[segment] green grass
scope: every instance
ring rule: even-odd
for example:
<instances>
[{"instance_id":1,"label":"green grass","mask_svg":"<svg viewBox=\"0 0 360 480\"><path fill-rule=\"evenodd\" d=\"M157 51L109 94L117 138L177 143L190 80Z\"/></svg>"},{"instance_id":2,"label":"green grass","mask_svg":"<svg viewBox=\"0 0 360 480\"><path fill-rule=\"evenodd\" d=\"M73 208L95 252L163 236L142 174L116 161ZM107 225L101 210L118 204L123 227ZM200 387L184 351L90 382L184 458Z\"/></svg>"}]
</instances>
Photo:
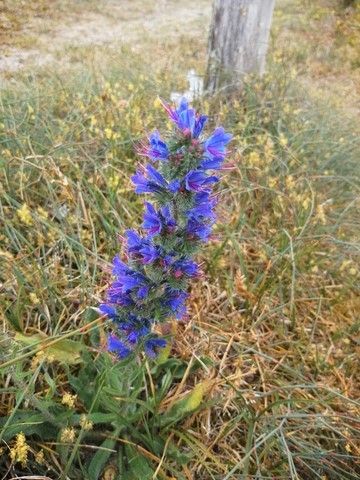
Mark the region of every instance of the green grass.
<instances>
[{"instance_id":1,"label":"green grass","mask_svg":"<svg viewBox=\"0 0 360 480\"><path fill-rule=\"evenodd\" d=\"M294 50L285 63L280 61L277 47L269 53L268 72L263 80L249 79L243 92L227 100L221 97L199 99L197 106L210 115L210 127L220 123L234 134L231 157L237 167L224 178L219 228L221 240L208 245L200 258L209 277L194 284L189 305L189 322L173 325L173 346L157 362L117 363L103 350L110 325L93 311L106 293L111 258L121 249L116 236L140 221L143 202L133 192L129 178L138 164L133 145L154 129L167 129L166 115L155 101L158 94L165 98L186 87L183 72L192 65L200 70L203 57L192 38L157 46L146 58L125 48L117 54L115 66L103 46L93 51L92 62L103 56L100 69L77 66L55 75L45 69L4 90L0 100L0 199L1 317L0 357L3 364L0 380L0 434L2 451L0 473L7 479L19 475L47 475L51 478L202 479L357 479L359 468L359 388L356 368L359 322L359 240L359 168L357 150L359 139L353 117L304 92L300 78L290 75L298 54ZM21 461L20 432L26 436L27 460ZM77 396L73 406L61 403L66 392ZM74 49L74 62L82 57L84 49Z\"/></svg>"}]
</instances>

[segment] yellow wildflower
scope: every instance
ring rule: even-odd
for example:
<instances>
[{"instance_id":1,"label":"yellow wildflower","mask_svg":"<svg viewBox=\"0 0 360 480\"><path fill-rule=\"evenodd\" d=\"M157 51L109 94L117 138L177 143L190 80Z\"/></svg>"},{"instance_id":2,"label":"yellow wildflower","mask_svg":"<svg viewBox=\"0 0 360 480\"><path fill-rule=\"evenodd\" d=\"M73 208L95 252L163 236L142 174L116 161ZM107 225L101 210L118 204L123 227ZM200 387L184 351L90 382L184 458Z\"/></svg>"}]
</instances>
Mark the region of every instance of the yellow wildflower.
<instances>
[{"instance_id":1,"label":"yellow wildflower","mask_svg":"<svg viewBox=\"0 0 360 480\"><path fill-rule=\"evenodd\" d=\"M61 433L60 440L61 442L68 443L73 443L75 440L75 430L72 428L64 428Z\"/></svg>"},{"instance_id":2,"label":"yellow wildflower","mask_svg":"<svg viewBox=\"0 0 360 480\"><path fill-rule=\"evenodd\" d=\"M316 218L319 220L322 225L326 225L326 218L323 205L318 205L316 211Z\"/></svg>"},{"instance_id":3,"label":"yellow wildflower","mask_svg":"<svg viewBox=\"0 0 360 480\"><path fill-rule=\"evenodd\" d=\"M84 415L82 415L80 422L80 426L86 431L88 431L92 429L93 427L93 422L91 421L87 421L87 417L84 413Z\"/></svg>"},{"instance_id":4,"label":"yellow wildflower","mask_svg":"<svg viewBox=\"0 0 360 480\"><path fill-rule=\"evenodd\" d=\"M36 369L42 361L44 361L46 357L46 353L44 351L40 351L34 356L31 362L30 369L30 371L35 371Z\"/></svg>"},{"instance_id":5,"label":"yellow wildflower","mask_svg":"<svg viewBox=\"0 0 360 480\"><path fill-rule=\"evenodd\" d=\"M62 400L62 404L67 405L69 408L73 408L77 399L77 395L71 395L70 393L66 392L63 397Z\"/></svg>"},{"instance_id":6,"label":"yellow wildflower","mask_svg":"<svg viewBox=\"0 0 360 480\"><path fill-rule=\"evenodd\" d=\"M11 448L10 453L10 457L14 463L19 462L21 462L22 466L25 467L27 463L27 457L29 449L29 445L26 443L26 439L25 435L21 432L17 435L15 445Z\"/></svg>"},{"instance_id":7,"label":"yellow wildflower","mask_svg":"<svg viewBox=\"0 0 360 480\"><path fill-rule=\"evenodd\" d=\"M260 164L260 156L258 151L253 151L249 154L248 161L248 162L250 166L255 166Z\"/></svg>"},{"instance_id":8,"label":"yellow wildflower","mask_svg":"<svg viewBox=\"0 0 360 480\"><path fill-rule=\"evenodd\" d=\"M154 102L154 107L158 109L158 108L162 108L162 105L159 97L157 97Z\"/></svg>"},{"instance_id":9,"label":"yellow wildflower","mask_svg":"<svg viewBox=\"0 0 360 480\"><path fill-rule=\"evenodd\" d=\"M31 303L34 305L38 305L40 302L40 301L36 294L32 292L29 295Z\"/></svg>"},{"instance_id":10,"label":"yellow wildflower","mask_svg":"<svg viewBox=\"0 0 360 480\"><path fill-rule=\"evenodd\" d=\"M113 136L113 132L111 128L105 128L104 131L105 135L107 139L111 139Z\"/></svg>"},{"instance_id":11,"label":"yellow wildflower","mask_svg":"<svg viewBox=\"0 0 360 480\"><path fill-rule=\"evenodd\" d=\"M43 209L43 208L39 206L37 209L37 212L39 216L39 218L44 220L44 219L48 218L48 212Z\"/></svg>"},{"instance_id":12,"label":"yellow wildflower","mask_svg":"<svg viewBox=\"0 0 360 480\"><path fill-rule=\"evenodd\" d=\"M43 464L45 461L44 453L42 449L36 453L35 457L35 461L39 464Z\"/></svg>"},{"instance_id":13,"label":"yellow wildflower","mask_svg":"<svg viewBox=\"0 0 360 480\"><path fill-rule=\"evenodd\" d=\"M351 265L351 260L347 259L344 259L340 267L339 271L342 272L346 269L347 269L347 267Z\"/></svg>"},{"instance_id":14,"label":"yellow wildflower","mask_svg":"<svg viewBox=\"0 0 360 480\"><path fill-rule=\"evenodd\" d=\"M277 184L278 182L278 178L274 177L270 177L268 181L268 183L270 188L274 188Z\"/></svg>"},{"instance_id":15,"label":"yellow wildflower","mask_svg":"<svg viewBox=\"0 0 360 480\"><path fill-rule=\"evenodd\" d=\"M27 225L31 225L33 222L31 215L30 210L27 204L25 202L19 210L18 208L17 214L21 222L25 223Z\"/></svg>"},{"instance_id":16,"label":"yellow wildflower","mask_svg":"<svg viewBox=\"0 0 360 480\"><path fill-rule=\"evenodd\" d=\"M310 199L306 198L305 198L302 203L302 207L305 209L309 209L308 208L311 204L311 203Z\"/></svg>"},{"instance_id":17,"label":"yellow wildflower","mask_svg":"<svg viewBox=\"0 0 360 480\"><path fill-rule=\"evenodd\" d=\"M282 147L285 147L288 143L288 141L284 134L281 133L279 136L279 142Z\"/></svg>"},{"instance_id":18,"label":"yellow wildflower","mask_svg":"<svg viewBox=\"0 0 360 480\"><path fill-rule=\"evenodd\" d=\"M116 189L120 181L120 175L117 173L115 173L109 178L107 183L110 189L112 190Z\"/></svg>"}]
</instances>

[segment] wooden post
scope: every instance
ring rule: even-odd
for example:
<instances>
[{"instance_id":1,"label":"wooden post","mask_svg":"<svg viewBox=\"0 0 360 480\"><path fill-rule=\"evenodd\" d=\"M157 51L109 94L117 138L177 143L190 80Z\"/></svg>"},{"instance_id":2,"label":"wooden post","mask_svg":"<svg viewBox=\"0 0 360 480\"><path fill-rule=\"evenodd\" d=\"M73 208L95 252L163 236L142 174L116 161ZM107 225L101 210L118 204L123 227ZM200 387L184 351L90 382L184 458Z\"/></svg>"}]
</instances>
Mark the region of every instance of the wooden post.
<instances>
[{"instance_id":1,"label":"wooden post","mask_svg":"<svg viewBox=\"0 0 360 480\"><path fill-rule=\"evenodd\" d=\"M208 62L204 88L208 91L214 91L223 86L241 85L241 80L244 75L252 72L262 75L264 70L266 52L275 0L213 0L213 7L211 27L208 45Z\"/></svg>"}]
</instances>

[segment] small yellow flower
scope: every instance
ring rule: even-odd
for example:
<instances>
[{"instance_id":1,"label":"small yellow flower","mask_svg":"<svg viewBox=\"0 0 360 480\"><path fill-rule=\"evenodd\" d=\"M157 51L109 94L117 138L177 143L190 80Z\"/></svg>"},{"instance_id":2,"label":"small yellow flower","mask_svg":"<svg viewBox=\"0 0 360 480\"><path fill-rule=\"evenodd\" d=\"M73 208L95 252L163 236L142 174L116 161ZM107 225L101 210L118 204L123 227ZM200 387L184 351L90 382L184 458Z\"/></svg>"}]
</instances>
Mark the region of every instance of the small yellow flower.
<instances>
[{"instance_id":1,"label":"small yellow flower","mask_svg":"<svg viewBox=\"0 0 360 480\"><path fill-rule=\"evenodd\" d=\"M302 203L302 207L305 209L309 209L307 208L309 207L311 203L310 199L306 198L305 198Z\"/></svg>"},{"instance_id":2,"label":"small yellow flower","mask_svg":"<svg viewBox=\"0 0 360 480\"><path fill-rule=\"evenodd\" d=\"M278 178L274 177L270 177L268 181L268 183L270 188L274 188L277 184L278 182Z\"/></svg>"},{"instance_id":3,"label":"small yellow flower","mask_svg":"<svg viewBox=\"0 0 360 480\"><path fill-rule=\"evenodd\" d=\"M43 208L39 206L37 209L37 212L40 219L45 220L47 217L48 219L48 212L43 209Z\"/></svg>"},{"instance_id":4,"label":"small yellow flower","mask_svg":"<svg viewBox=\"0 0 360 480\"><path fill-rule=\"evenodd\" d=\"M73 443L75 440L75 430L72 428L64 428L61 433L60 440L61 442L68 443Z\"/></svg>"},{"instance_id":5,"label":"small yellow flower","mask_svg":"<svg viewBox=\"0 0 360 480\"><path fill-rule=\"evenodd\" d=\"M284 134L281 133L279 136L279 142L282 147L285 147L288 143L288 141Z\"/></svg>"},{"instance_id":6,"label":"small yellow flower","mask_svg":"<svg viewBox=\"0 0 360 480\"><path fill-rule=\"evenodd\" d=\"M27 457L29 449L29 445L26 443L26 439L25 435L21 432L17 435L15 446L10 450L10 457L14 463L19 462L21 462L22 466L25 467L27 463Z\"/></svg>"},{"instance_id":7,"label":"small yellow flower","mask_svg":"<svg viewBox=\"0 0 360 480\"><path fill-rule=\"evenodd\" d=\"M351 265L351 260L345 259L342 263L339 270L341 271L339 272L342 272L347 269L347 267Z\"/></svg>"},{"instance_id":8,"label":"small yellow flower","mask_svg":"<svg viewBox=\"0 0 360 480\"><path fill-rule=\"evenodd\" d=\"M28 110L30 117L31 120L34 120L35 118L34 110L32 106L30 105L28 105Z\"/></svg>"},{"instance_id":9,"label":"small yellow flower","mask_svg":"<svg viewBox=\"0 0 360 480\"><path fill-rule=\"evenodd\" d=\"M42 449L36 453L35 457L35 461L39 464L43 464L45 461L44 453Z\"/></svg>"},{"instance_id":10,"label":"small yellow flower","mask_svg":"<svg viewBox=\"0 0 360 480\"><path fill-rule=\"evenodd\" d=\"M77 395L71 395L70 393L66 392L63 397L62 400L62 404L67 405L69 408L73 408L77 399Z\"/></svg>"},{"instance_id":11,"label":"small yellow flower","mask_svg":"<svg viewBox=\"0 0 360 480\"><path fill-rule=\"evenodd\" d=\"M324 225L326 224L326 218L324 209L323 205L318 205L316 209L316 217L321 224Z\"/></svg>"},{"instance_id":12,"label":"small yellow flower","mask_svg":"<svg viewBox=\"0 0 360 480\"><path fill-rule=\"evenodd\" d=\"M113 190L117 188L119 184L120 180L120 176L118 173L114 173L108 180L107 182L110 189Z\"/></svg>"},{"instance_id":13,"label":"small yellow flower","mask_svg":"<svg viewBox=\"0 0 360 480\"><path fill-rule=\"evenodd\" d=\"M80 422L80 426L86 431L92 430L93 426L93 422L91 421L87 421L87 417L84 413L84 415L82 415Z\"/></svg>"},{"instance_id":14,"label":"small yellow flower","mask_svg":"<svg viewBox=\"0 0 360 480\"><path fill-rule=\"evenodd\" d=\"M249 154L248 161L248 162L250 166L255 166L260 164L260 156L258 151L253 151Z\"/></svg>"},{"instance_id":15,"label":"small yellow flower","mask_svg":"<svg viewBox=\"0 0 360 480\"><path fill-rule=\"evenodd\" d=\"M18 209L17 214L21 222L22 222L27 225L32 225L33 221L31 215L30 210L27 204L25 203L24 203L21 208Z\"/></svg>"},{"instance_id":16,"label":"small yellow flower","mask_svg":"<svg viewBox=\"0 0 360 480\"><path fill-rule=\"evenodd\" d=\"M345 450L349 453L351 453L352 449L351 450L351 446L348 442L345 447Z\"/></svg>"},{"instance_id":17,"label":"small yellow flower","mask_svg":"<svg viewBox=\"0 0 360 480\"><path fill-rule=\"evenodd\" d=\"M40 301L36 294L32 292L29 295L31 303L34 305L38 305L40 302Z\"/></svg>"},{"instance_id":18,"label":"small yellow flower","mask_svg":"<svg viewBox=\"0 0 360 480\"><path fill-rule=\"evenodd\" d=\"M111 128L105 128L104 130L105 136L107 139L111 139L113 136L113 132Z\"/></svg>"},{"instance_id":19,"label":"small yellow flower","mask_svg":"<svg viewBox=\"0 0 360 480\"><path fill-rule=\"evenodd\" d=\"M156 109L162 108L162 105L159 97L157 97L154 102L154 104L153 104Z\"/></svg>"},{"instance_id":20,"label":"small yellow flower","mask_svg":"<svg viewBox=\"0 0 360 480\"><path fill-rule=\"evenodd\" d=\"M44 351L40 351L34 356L31 362L30 369L30 371L35 371L36 369L42 361L44 361L46 357L46 353Z\"/></svg>"}]
</instances>

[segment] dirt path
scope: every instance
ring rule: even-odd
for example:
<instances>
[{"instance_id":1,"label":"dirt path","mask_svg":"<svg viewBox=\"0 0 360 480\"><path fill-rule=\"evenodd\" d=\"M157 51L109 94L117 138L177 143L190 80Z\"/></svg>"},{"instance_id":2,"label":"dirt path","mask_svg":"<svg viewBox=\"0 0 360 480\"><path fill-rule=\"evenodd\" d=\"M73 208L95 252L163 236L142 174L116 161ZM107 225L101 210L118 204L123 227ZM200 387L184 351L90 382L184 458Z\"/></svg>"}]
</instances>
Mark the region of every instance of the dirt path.
<instances>
[{"instance_id":1,"label":"dirt path","mask_svg":"<svg viewBox=\"0 0 360 480\"><path fill-rule=\"evenodd\" d=\"M187 0L160 0L156 1L142 0L130 0L124 1L104 0L100 2L81 2L75 5L70 2L55 2L51 10L44 6L45 11L25 12L26 6L21 4L16 10L16 1L10 6L4 8L0 16L0 26L2 30L0 53L0 75L13 74L21 69L36 68L55 62L63 65L70 61L72 49L80 47L94 48L107 46L114 51L125 43L135 50L142 50L152 40L164 38L169 39L184 35L199 36L199 38L207 38L207 29L210 23L211 0L198 0L194 2ZM11 24L11 19L19 15L28 20L22 24Z\"/></svg>"},{"instance_id":2,"label":"dirt path","mask_svg":"<svg viewBox=\"0 0 360 480\"><path fill-rule=\"evenodd\" d=\"M158 57L162 55L161 44L170 42L183 36L190 36L193 42L198 43L203 55L207 40L211 12L212 0L104 0L52 0L35 0L27 3L22 0L0 0L0 85L5 85L9 82L16 82L22 73L34 72L44 67L60 72L81 65L98 67L100 62L107 58L113 63L117 61L116 53L125 45L132 51L147 55L148 50L158 48ZM360 35L356 24L360 17L360 8L340 9L336 0L319 0L305 7L303 0L277 0L272 29L271 49L274 56L279 55L287 69L293 64L304 89L312 95L343 109L347 114L356 115L360 108Z\"/></svg>"}]
</instances>

